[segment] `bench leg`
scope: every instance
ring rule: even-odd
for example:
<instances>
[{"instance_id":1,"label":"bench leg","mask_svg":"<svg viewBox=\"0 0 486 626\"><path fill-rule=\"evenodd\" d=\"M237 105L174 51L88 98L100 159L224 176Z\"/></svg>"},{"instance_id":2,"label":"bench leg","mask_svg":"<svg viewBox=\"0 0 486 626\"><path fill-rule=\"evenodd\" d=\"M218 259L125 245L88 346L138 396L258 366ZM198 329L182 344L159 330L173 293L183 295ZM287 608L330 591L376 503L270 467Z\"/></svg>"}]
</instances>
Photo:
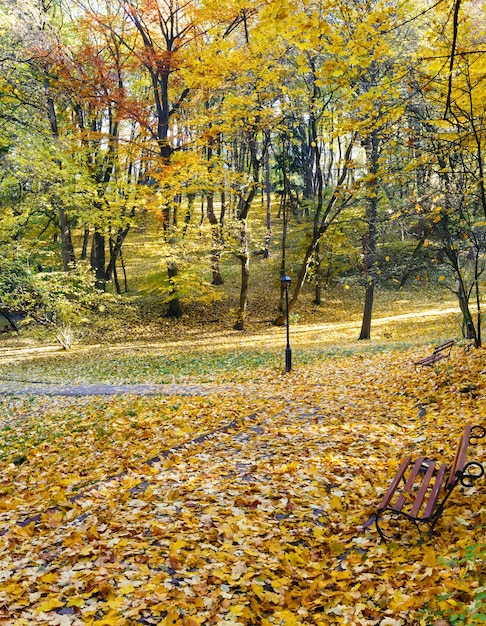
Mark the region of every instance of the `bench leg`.
<instances>
[{"instance_id":1,"label":"bench leg","mask_svg":"<svg viewBox=\"0 0 486 626\"><path fill-rule=\"evenodd\" d=\"M381 540L385 543L392 541L400 541L406 534L410 532L410 528L415 529L417 538L414 542L420 546L425 540L431 537L435 524L436 520L429 522L423 522L415 519L404 513L388 510L386 510L375 516L375 526L379 535Z\"/></svg>"}]
</instances>

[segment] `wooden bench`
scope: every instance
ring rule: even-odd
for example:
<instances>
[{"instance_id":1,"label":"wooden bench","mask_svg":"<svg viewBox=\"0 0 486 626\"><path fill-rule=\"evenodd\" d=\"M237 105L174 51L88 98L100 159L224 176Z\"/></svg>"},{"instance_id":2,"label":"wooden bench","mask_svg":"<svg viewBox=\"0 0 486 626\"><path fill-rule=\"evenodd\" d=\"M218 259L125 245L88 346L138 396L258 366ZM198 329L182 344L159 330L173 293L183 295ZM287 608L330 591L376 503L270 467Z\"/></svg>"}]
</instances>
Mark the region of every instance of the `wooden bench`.
<instances>
[{"instance_id":1,"label":"wooden bench","mask_svg":"<svg viewBox=\"0 0 486 626\"><path fill-rule=\"evenodd\" d=\"M420 366L431 366L437 362L448 357L450 354L452 348L456 342L455 340L450 340L434 348L432 354L414 363L415 367Z\"/></svg>"},{"instance_id":2,"label":"wooden bench","mask_svg":"<svg viewBox=\"0 0 486 626\"><path fill-rule=\"evenodd\" d=\"M420 456L414 461L410 455L401 464L378 507L375 517L375 525L382 541L401 537L400 522L407 520L413 523L419 532L419 542L423 541L424 532L422 528L426 528L429 539L455 486L459 484L465 487L472 487L475 481L484 475L484 466L479 462L466 460L469 445L476 445L486 434L484 426L467 424L460 438L455 457L451 465Z\"/></svg>"}]
</instances>

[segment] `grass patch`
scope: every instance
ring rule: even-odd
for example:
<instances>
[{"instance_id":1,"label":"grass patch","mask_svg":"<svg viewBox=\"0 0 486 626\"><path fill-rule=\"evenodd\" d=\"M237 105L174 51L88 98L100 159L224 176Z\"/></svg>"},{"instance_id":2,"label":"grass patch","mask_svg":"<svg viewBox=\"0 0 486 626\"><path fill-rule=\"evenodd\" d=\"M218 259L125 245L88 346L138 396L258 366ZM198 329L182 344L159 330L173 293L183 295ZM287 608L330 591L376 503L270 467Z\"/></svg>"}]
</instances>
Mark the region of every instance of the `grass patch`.
<instances>
[{"instance_id":1,"label":"grass patch","mask_svg":"<svg viewBox=\"0 0 486 626\"><path fill-rule=\"evenodd\" d=\"M278 328L261 319L269 310L260 312L260 323L255 318L249 329L243 332L234 331L230 325L222 322L226 313L220 309L211 311L196 306L193 318L172 322L163 319L156 322L155 312L151 311L153 321L144 326L135 316L124 322L110 317L108 326L100 319L98 328L85 336L81 335L71 351L64 351L43 339L25 336L5 338L0 347L0 379L22 382L49 382L62 384L103 383L147 383L202 382L249 379L263 369L275 371L284 368L285 328ZM370 354L392 350L406 350L414 346L426 349L451 338L460 339L460 315L454 303L446 301L424 303L421 297L389 302L389 314L374 318L371 341L356 341L361 323L355 300L353 309L346 290L336 289L325 307L313 307L289 328L294 368L326 358ZM210 319L212 314L220 321L213 324L195 324L195 320L204 315Z\"/></svg>"}]
</instances>

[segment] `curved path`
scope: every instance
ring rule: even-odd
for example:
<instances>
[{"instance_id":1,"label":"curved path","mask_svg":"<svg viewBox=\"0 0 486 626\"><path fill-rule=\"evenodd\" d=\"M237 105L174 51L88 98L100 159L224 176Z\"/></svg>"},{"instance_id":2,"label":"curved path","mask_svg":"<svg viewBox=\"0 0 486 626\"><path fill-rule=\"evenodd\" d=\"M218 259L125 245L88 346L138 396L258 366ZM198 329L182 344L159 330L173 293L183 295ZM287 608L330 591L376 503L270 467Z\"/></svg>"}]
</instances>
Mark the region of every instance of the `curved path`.
<instances>
[{"instance_id":1,"label":"curved path","mask_svg":"<svg viewBox=\"0 0 486 626\"><path fill-rule=\"evenodd\" d=\"M212 384L126 384L83 383L75 384L29 380L10 380L6 369L7 377L0 379L0 396L31 395L83 397L84 396L111 396L132 394L136 395L197 396L213 394L223 387ZM321 346L325 343L326 332L340 330L344 339L347 334L354 337L360 325L359 321L336 323L300 325L292 329L292 334L295 339L306 340L313 342L318 341ZM10 363L17 363L58 354L63 352L60 346L8 346L0 346L0 365L6 366ZM457 307L451 307L447 301L443 308L423 309L414 312L378 318L373 321L375 327L414 318L432 318L457 313ZM272 327L264 333L257 333L250 336L233 335L231 340L236 349L240 346L262 348L268 344L274 346L277 337L282 340L282 328ZM157 342L103 346L104 350L108 349L114 353L133 348L137 349L166 350L171 349L184 350L184 344L179 341L170 341L162 343ZM192 346L204 350L219 348L229 339L217 333L210 333L203 338L192 338ZM91 352L94 346L76 346L76 353ZM248 383L243 387L248 392ZM228 389L228 384L223 388Z\"/></svg>"}]
</instances>

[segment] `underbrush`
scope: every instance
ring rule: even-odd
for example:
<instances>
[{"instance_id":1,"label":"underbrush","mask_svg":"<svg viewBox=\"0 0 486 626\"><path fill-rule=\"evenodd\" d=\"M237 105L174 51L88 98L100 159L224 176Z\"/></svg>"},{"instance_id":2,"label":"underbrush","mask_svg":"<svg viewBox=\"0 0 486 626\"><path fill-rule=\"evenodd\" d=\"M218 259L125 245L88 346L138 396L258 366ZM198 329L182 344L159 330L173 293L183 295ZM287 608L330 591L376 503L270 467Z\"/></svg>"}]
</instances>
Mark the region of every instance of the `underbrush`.
<instances>
[{"instance_id":1,"label":"underbrush","mask_svg":"<svg viewBox=\"0 0 486 626\"><path fill-rule=\"evenodd\" d=\"M160 295L152 294L130 293L118 298L107 299L105 303L85 312L81 320L63 321L62 330L71 336L70 346L86 344L111 344L142 341L165 342L181 340L195 336L201 338L217 335L232 337L238 293L234 288L225 285L216 288L218 297L201 302L196 299L183 302L184 316L180 319L166 318L167 307ZM434 341L445 332L444 325L449 325L448 333L457 338L461 331L461 317L456 299L446 292L416 287L406 290L378 289L375 300L372 327L372 340L406 342L413 337L418 341ZM327 325L333 340L340 325L349 325L350 333L345 335L346 339L354 340L359 336L364 292L357 286L350 288L337 284L324 291L322 304L316 305L313 301L314 294L311 285L306 286L289 318L293 334L312 325ZM279 289L269 288L267 280L251 285L245 329L235 334L241 337L275 331L274 321L279 314ZM36 324L32 321L20 327L20 338L42 342L55 342L60 329ZM7 343L15 344L18 337L12 334L0 336L0 347ZM446 309L452 311L446 319L442 314ZM323 333L322 341L327 344L327 336ZM438 316L426 315L435 311Z\"/></svg>"}]
</instances>

